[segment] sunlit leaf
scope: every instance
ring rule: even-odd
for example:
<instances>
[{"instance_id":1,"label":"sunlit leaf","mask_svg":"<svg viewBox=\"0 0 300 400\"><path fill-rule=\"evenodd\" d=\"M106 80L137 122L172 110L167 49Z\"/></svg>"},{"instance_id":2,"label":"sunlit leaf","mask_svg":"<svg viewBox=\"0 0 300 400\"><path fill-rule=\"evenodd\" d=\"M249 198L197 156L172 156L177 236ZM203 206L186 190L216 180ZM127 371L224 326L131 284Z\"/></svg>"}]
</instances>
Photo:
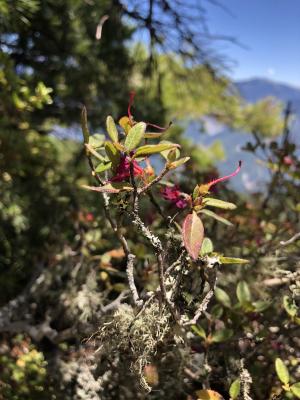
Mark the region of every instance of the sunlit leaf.
<instances>
[{"instance_id":1,"label":"sunlit leaf","mask_svg":"<svg viewBox=\"0 0 300 400\"><path fill-rule=\"evenodd\" d=\"M297 315L298 309L298 308L294 300L288 296L284 296L283 299L283 305L285 309L285 310L291 317L295 317Z\"/></svg>"},{"instance_id":2,"label":"sunlit leaf","mask_svg":"<svg viewBox=\"0 0 300 400\"><path fill-rule=\"evenodd\" d=\"M300 398L300 382L298 382L292 385L291 386L290 388L292 393L298 398Z\"/></svg>"},{"instance_id":3,"label":"sunlit leaf","mask_svg":"<svg viewBox=\"0 0 300 400\"><path fill-rule=\"evenodd\" d=\"M144 138L149 139L153 139L161 137L165 132L147 132L144 134Z\"/></svg>"},{"instance_id":4,"label":"sunlit leaf","mask_svg":"<svg viewBox=\"0 0 300 400\"><path fill-rule=\"evenodd\" d=\"M204 236L204 228L201 220L194 211L193 213L187 215L183 223L182 231L184 243L185 247L189 254L194 260L198 258L199 252L200 251Z\"/></svg>"},{"instance_id":5,"label":"sunlit leaf","mask_svg":"<svg viewBox=\"0 0 300 400\"><path fill-rule=\"evenodd\" d=\"M127 151L131 151L135 149L139 144L144 137L144 135L146 128L146 124L143 122L139 122L130 129L126 137L124 145Z\"/></svg>"},{"instance_id":6,"label":"sunlit leaf","mask_svg":"<svg viewBox=\"0 0 300 400\"><path fill-rule=\"evenodd\" d=\"M131 191L134 189L133 188L129 183L119 182L115 182L113 183L108 183L102 186L92 186L82 185L83 188L89 190L104 193L118 193L122 191Z\"/></svg>"},{"instance_id":7,"label":"sunlit leaf","mask_svg":"<svg viewBox=\"0 0 300 400\"><path fill-rule=\"evenodd\" d=\"M200 251L200 255L203 256L207 254L209 254L213 252L213 244L211 240L209 238L205 237L202 243L201 249Z\"/></svg>"},{"instance_id":8,"label":"sunlit leaf","mask_svg":"<svg viewBox=\"0 0 300 400\"><path fill-rule=\"evenodd\" d=\"M203 328L199 325L193 325L191 328L193 332L197 334L200 337L204 339L206 339L206 334Z\"/></svg>"},{"instance_id":9,"label":"sunlit leaf","mask_svg":"<svg viewBox=\"0 0 300 400\"><path fill-rule=\"evenodd\" d=\"M98 164L98 165L95 170L98 174L99 173L103 172L111 168L112 167L112 163L109 161L110 162L106 162Z\"/></svg>"},{"instance_id":10,"label":"sunlit leaf","mask_svg":"<svg viewBox=\"0 0 300 400\"><path fill-rule=\"evenodd\" d=\"M100 154L89 144L85 144L85 146L88 152L88 154L90 153L95 157L100 160L103 161L105 160L105 157L104 157Z\"/></svg>"},{"instance_id":11,"label":"sunlit leaf","mask_svg":"<svg viewBox=\"0 0 300 400\"><path fill-rule=\"evenodd\" d=\"M184 157L182 158L177 160L170 163L168 163L168 168L170 169L174 169L179 167L185 163L190 160L190 157Z\"/></svg>"},{"instance_id":12,"label":"sunlit leaf","mask_svg":"<svg viewBox=\"0 0 300 400\"><path fill-rule=\"evenodd\" d=\"M244 281L242 281L238 283L236 291L236 294L239 301L242 305L247 304L251 302L251 295L248 284Z\"/></svg>"},{"instance_id":13,"label":"sunlit leaf","mask_svg":"<svg viewBox=\"0 0 300 400\"><path fill-rule=\"evenodd\" d=\"M228 308L231 308L232 306L230 298L228 294L222 289L218 287L216 287L215 290L215 295L217 300L224 306Z\"/></svg>"},{"instance_id":14,"label":"sunlit leaf","mask_svg":"<svg viewBox=\"0 0 300 400\"><path fill-rule=\"evenodd\" d=\"M161 151L162 156L168 161L171 162L175 161L176 159L180 157L180 152L178 148L181 146L177 145L174 145L172 142L164 140L159 143L162 145L171 145L171 147L167 147L167 148ZM174 150L174 147L178 147L176 148Z\"/></svg>"},{"instance_id":15,"label":"sunlit leaf","mask_svg":"<svg viewBox=\"0 0 300 400\"><path fill-rule=\"evenodd\" d=\"M232 400L236 400L238 397L240 393L240 379L235 379L237 380L233 381L230 387L229 392L230 396Z\"/></svg>"},{"instance_id":16,"label":"sunlit leaf","mask_svg":"<svg viewBox=\"0 0 300 400\"><path fill-rule=\"evenodd\" d=\"M177 160L180 156L180 152L178 148L174 148L170 150L167 157L167 161L170 163L171 163Z\"/></svg>"},{"instance_id":17,"label":"sunlit leaf","mask_svg":"<svg viewBox=\"0 0 300 400\"><path fill-rule=\"evenodd\" d=\"M205 390L201 390L197 391L196 390L197 400L224 400L222 396L217 392L209 389Z\"/></svg>"},{"instance_id":18,"label":"sunlit leaf","mask_svg":"<svg viewBox=\"0 0 300 400\"><path fill-rule=\"evenodd\" d=\"M249 260L238 258L230 257L226 257L220 256L220 258L219 259L221 264L244 264L249 263Z\"/></svg>"},{"instance_id":19,"label":"sunlit leaf","mask_svg":"<svg viewBox=\"0 0 300 400\"><path fill-rule=\"evenodd\" d=\"M142 146L137 149L133 157L132 158L148 156L149 155L157 153L161 153L163 151L167 149L171 149L179 145L168 143L170 144L164 144L146 145Z\"/></svg>"},{"instance_id":20,"label":"sunlit leaf","mask_svg":"<svg viewBox=\"0 0 300 400\"><path fill-rule=\"evenodd\" d=\"M208 209L200 209L200 211L199 212L211 217L222 223L223 223L228 226L233 226L233 224L231 222L215 213L212 211Z\"/></svg>"},{"instance_id":21,"label":"sunlit leaf","mask_svg":"<svg viewBox=\"0 0 300 400\"><path fill-rule=\"evenodd\" d=\"M275 367L277 375L280 380L283 384L288 384L289 382L289 372L283 361L279 358L276 358L275 363Z\"/></svg>"},{"instance_id":22,"label":"sunlit leaf","mask_svg":"<svg viewBox=\"0 0 300 400\"><path fill-rule=\"evenodd\" d=\"M255 311L260 312L261 312L267 309L271 304L271 302L269 301L259 300L261 301L257 301L252 303L255 309Z\"/></svg>"},{"instance_id":23,"label":"sunlit leaf","mask_svg":"<svg viewBox=\"0 0 300 400\"><path fill-rule=\"evenodd\" d=\"M102 147L105 141L105 136L101 134L97 134L97 133L95 134L90 136L88 142L89 145L96 149Z\"/></svg>"},{"instance_id":24,"label":"sunlit leaf","mask_svg":"<svg viewBox=\"0 0 300 400\"><path fill-rule=\"evenodd\" d=\"M113 142L118 142L118 133L117 128L113 119L111 116L108 116L106 120L106 128L109 135Z\"/></svg>"},{"instance_id":25,"label":"sunlit leaf","mask_svg":"<svg viewBox=\"0 0 300 400\"><path fill-rule=\"evenodd\" d=\"M120 156L121 158L120 152L112 142L107 141L106 143L105 141L105 149L107 156L112 163L113 168L116 169L120 162Z\"/></svg>"},{"instance_id":26,"label":"sunlit leaf","mask_svg":"<svg viewBox=\"0 0 300 400\"><path fill-rule=\"evenodd\" d=\"M204 198L203 203L205 206L209 206L219 208L228 210L232 210L236 208L236 205L232 203L217 199L213 198Z\"/></svg>"},{"instance_id":27,"label":"sunlit leaf","mask_svg":"<svg viewBox=\"0 0 300 400\"><path fill-rule=\"evenodd\" d=\"M118 142L114 142L113 144L120 152L124 152L125 150L124 146L120 143Z\"/></svg>"},{"instance_id":28,"label":"sunlit leaf","mask_svg":"<svg viewBox=\"0 0 300 400\"><path fill-rule=\"evenodd\" d=\"M229 339L233 336L233 330L231 329L223 328L216 331L212 334L211 341L215 343L220 343L225 341Z\"/></svg>"}]
</instances>

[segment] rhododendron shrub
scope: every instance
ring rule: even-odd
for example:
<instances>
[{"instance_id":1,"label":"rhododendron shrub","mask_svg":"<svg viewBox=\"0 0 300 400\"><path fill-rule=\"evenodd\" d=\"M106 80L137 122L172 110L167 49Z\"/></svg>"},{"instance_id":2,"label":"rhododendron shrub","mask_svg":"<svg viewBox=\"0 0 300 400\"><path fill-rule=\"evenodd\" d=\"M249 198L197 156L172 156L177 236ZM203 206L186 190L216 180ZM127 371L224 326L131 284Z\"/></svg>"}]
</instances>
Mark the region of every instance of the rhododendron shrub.
<instances>
[{"instance_id":1,"label":"rhododendron shrub","mask_svg":"<svg viewBox=\"0 0 300 400\"><path fill-rule=\"evenodd\" d=\"M137 374L140 383L148 392L154 385L162 363L154 360L159 346L177 346L179 349L191 344L191 337L202 333L197 321L205 316L215 292L219 269L225 264L246 264L247 260L221 254L213 247L213 241L205 227L204 217L230 225L229 221L213 210L230 211L236 208L235 204L218 198L210 193L212 187L237 175L242 167L241 161L233 174L206 182L200 182L186 194L176 182L176 176L184 166L188 165L190 159L188 155L181 155L181 149L178 144L164 140L163 134L168 130L151 123L135 121L132 114L133 94L131 94L128 109L128 115L120 118L118 125L110 115L106 121L107 135L91 134L88 128L87 113L84 107L82 114L82 127L87 158L96 185L84 185L85 189L90 190L102 198L106 218L120 243L126 258L126 272L129 291L126 296L126 302L120 302L108 323L101 326L94 338L100 341L103 351L110 352L117 350L130 354L128 358L132 372ZM138 255L134 253L129 231L136 230L141 245L146 244L151 255L152 269L158 280L150 288L136 283L137 267L140 263ZM157 222L141 211L148 200L157 212L157 218L161 220L163 228L156 232ZM209 340L222 342L232 335L231 330L226 328L217 330ZM153 155L160 156L163 163L159 171L152 161ZM120 360L111 356L110 362L118 364Z\"/></svg>"}]
</instances>

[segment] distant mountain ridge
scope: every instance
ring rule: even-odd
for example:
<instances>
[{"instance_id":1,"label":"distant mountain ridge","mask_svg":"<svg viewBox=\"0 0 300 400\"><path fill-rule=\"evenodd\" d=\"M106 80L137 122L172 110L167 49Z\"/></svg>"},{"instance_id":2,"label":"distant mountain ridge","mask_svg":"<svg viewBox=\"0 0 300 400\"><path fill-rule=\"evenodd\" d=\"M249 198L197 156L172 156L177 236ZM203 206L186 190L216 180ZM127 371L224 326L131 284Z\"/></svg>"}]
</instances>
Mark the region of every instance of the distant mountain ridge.
<instances>
[{"instance_id":1,"label":"distant mountain ridge","mask_svg":"<svg viewBox=\"0 0 300 400\"><path fill-rule=\"evenodd\" d=\"M235 82L235 85L239 91L242 97L247 101L251 102L255 102L263 98L268 96L272 96L285 103L291 100L294 112L300 115L300 87L293 86L285 83L278 82L263 78L254 78Z\"/></svg>"},{"instance_id":2,"label":"distant mountain ridge","mask_svg":"<svg viewBox=\"0 0 300 400\"><path fill-rule=\"evenodd\" d=\"M208 120L206 126L207 134L200 134L195 125L192 124L185 134L193 140L205 146L209 146L215 141L219 141L222 143L226 156L225 160L217 163L220 173L225 175L231 172L237 164L239 160L243 160L243 165L241 173L236 177L230 181L230 185L239 191L252 191L262 190L269 179L269 175L267 169L257 163L256 157L252 154L241 149L249 141L253 141L252 135L248 133L234 131L214 120ZM292 136L296 143L300 144L300 88L294 87L290 85L261 78L255 78L236 82L234 82L241 95L247 102L255 102L269 96L272 96L285 103L292 101L292 109L296 117L291 129Z\"/></svg>"}]
</instances>

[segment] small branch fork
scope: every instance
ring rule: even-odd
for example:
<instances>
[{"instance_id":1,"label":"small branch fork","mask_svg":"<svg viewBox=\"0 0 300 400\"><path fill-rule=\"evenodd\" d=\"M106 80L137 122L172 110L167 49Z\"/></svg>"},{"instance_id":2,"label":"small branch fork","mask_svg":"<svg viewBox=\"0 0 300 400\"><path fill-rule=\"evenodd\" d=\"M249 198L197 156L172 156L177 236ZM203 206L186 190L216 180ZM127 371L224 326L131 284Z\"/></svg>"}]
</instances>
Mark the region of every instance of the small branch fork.
<instances>
[{"instance_id":1,"label":"small branch fork","mask_svg":"<svg viewBox=\"0 0 300 400\"><path fill-rule=\"evenodd\" d=\"M130 177L133 188L133 211L129 214L133 218L133 222L146 239L149 241L152 246L156 256L158 265L158 270L160 290L162 299L167 305L176 321L179 320L179 316L170 300L167 295L165 284L164 267L164 253L162 244L159 238L153 234L150 230L144 223L141 219L139 215L139 200L140 196L151 188L155 183L159 182L168 171L168 169L166 166L158 176L146 186L138 190L135 180L134 174L133 163L130 163Z\"/></svg>"},{"instance_id":2,"label":"small branch fork","mask_svg":"<svg viewBox=\"0 0 300 400\"><path fill-rule=\"evenodd\" d=\"M214 265L213 269L209 272L208 282L209 286L209 290L208 291L205 295L197 309L192 319L183 323L184 327L185 326L195 325L201 316L206 310L213 296L217 281L217 265Z\"/></svg>"},{"instance_id":3,"label":"small branch fork","mask_svg":"<svg viewBox=\"0 0 300 400\"><path fill-rule=\"evenodd\" d=\"M138 195L140 195L148 191L152 186L161 181L164 176L168 173L170 169L169 169L166 164L163 169L153 180L143 187L137 190Z\"/></svg>"},{"instance_id":4,"label":"small branch fork","mask_svg":"<svg viewBox=\"0 0 300 400\"><path fill-rule=\"evenodd\" d=\"M282 246L288 246L288 245L293 243L297 241L299 238L300 240L300 232L299 232L296 234L288 240L286 241L281 241L280 244Z\"/></svg>"}]
</instances>

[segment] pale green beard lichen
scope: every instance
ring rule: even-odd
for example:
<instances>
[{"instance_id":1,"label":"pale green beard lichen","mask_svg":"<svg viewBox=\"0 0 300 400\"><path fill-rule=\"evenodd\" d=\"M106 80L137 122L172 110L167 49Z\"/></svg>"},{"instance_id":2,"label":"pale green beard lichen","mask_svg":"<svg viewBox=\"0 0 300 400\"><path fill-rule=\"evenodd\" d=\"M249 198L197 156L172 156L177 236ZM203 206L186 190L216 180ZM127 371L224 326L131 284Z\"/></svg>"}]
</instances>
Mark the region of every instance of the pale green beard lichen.
<instances>
[{"instance_id":1,"label":"pale green beard lichen","mask_svg":"<svg viewBox=\"0 0 300 400\"><path fill-rule=\"evenodd\" d=\"M157 302L152 302L136 317L132 308L127 305L121 305L115 313L111 321L104 324L100 329L95 336L100 342L99 351L106 355L117 351L124 354L128 354L130 361L130 368L132 372L138 375L141 385L145 390L150 391L151 389L147 383L143 374L144 367L150 363L157 350L158 345L162 344L170 331L170 314L163 309L160 310Z\"/></svg>"}]
</instances>

